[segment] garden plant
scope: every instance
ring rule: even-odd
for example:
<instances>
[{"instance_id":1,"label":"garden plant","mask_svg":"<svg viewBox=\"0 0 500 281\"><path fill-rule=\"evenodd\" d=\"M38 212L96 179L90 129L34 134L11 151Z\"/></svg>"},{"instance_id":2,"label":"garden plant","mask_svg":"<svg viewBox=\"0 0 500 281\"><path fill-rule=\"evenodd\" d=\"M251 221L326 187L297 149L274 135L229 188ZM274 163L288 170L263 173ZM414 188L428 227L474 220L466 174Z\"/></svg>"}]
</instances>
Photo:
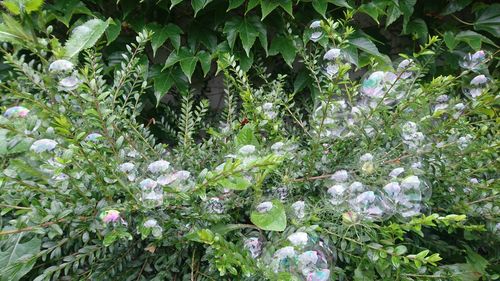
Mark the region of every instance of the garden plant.
<instances>
[{"instance_id":1,"label":"garden plant","mask_svg":"<svg viewBox=\"0 0 500 281\"><path fill-rule=\"evenodd\" d=\"M35 280L275 280L287 281L367 280L500 280L499 79L500 4L467 0L440 1L392 0L362 1L338 0L111 0L3 0L0 27L0 165L0 281Z\"/></svg>"}]
</instances>

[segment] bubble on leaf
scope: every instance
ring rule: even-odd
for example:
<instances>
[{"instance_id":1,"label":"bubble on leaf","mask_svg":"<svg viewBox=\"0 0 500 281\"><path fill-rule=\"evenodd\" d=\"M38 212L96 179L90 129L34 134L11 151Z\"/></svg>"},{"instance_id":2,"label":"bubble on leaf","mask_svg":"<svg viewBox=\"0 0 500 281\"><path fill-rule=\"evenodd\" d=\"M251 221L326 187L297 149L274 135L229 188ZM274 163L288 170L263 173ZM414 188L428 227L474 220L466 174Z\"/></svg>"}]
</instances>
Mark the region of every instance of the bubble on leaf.
<instances>
[{"instance_id":1,"label":"bubble on leaf","mask_svg":"<svg viewBox=\"0 0 500 281\"><path fill-rule=\"evenodd\" d=\"M293 246L304 246L308 243L309 239L308 234L304 232L296 232L288 236L288 238L287 238Z\"/></svg>"},{"instance_id":2,"label":"bubble on leaf","mask_svg":"<svg viewBox=\"0 0 500 281\"><path fill-rule=\"evenodd\" d=\"M272 262L271 263L272 269L273 267L274 272L280 272L289 271L295 266L297 257L294 247L290 246L289 246L278 249L275 253L274 253Z\"/></svg>"},{"instance_id":3,"label":"bubble on leaf","mask_svg":"<svg viewBox=\"0 0 500 281\"><path fill-rule=\"evenodd\" d=\"M340 49L336 48L332 48L324 54L323 59L329 61L333 60L339 57L341 52Z\"/></svg>"},{"instance_id":4,"label":"bubble on leaf","mask_svg":"<svg viewBox=\"0 0 500 281\"><path fill-rule=\"evenodd\" d=\"M256 151L256 147L253 145L246 145L242 147L241 147L238 152L243 155L247 155L252 154Z\"/></svg>"},{"instance_id":5,"label":"bubble on leaf","mask_svg":"<svg viewBox=\"0 0 500 281\"><path fill-rule=\"evenodd\" d=\"M156 174L166 172L170 166L170 163L167 161L163 160L159 160L154 162L153 162L148 165L148 170L152 173Z\"/></svg>"},{"instance_id":6,"label":"bubble on leaf","mask_svg":"<svg viewBox=\"0 0 500 281\"><path fill-rule=\"evenodd\" d=\"M320 20L316 20L312 22L309 27L311 32L310 39L310 40L314 42L318 42L323 36L323 31L321 27L321 22Z\"/></svg>"},{"instance_id":7,"label":"bubble on leaf","mask_svg":"<svg viewBox=\"0 0 500 281\"><path fill-rule=\"evenodd\" d=\"M316 250L309 250L311 251L306 251L298 256L298 269L304 277L308 280L314 276L314 275L318 275L317 272L323 272L323 270L328 268L328 265L326 257L322 251ZM320 276L323 276L322 273Z\"/></svg>"},{"instance_id":8,"label":"bubble on leaf","mask_svg":"<svg viewBox=\"0 0 500 281\"><path fill-rule=\"evenodd\" d=\"M477 97L481 96L483 92L484 92L488 85L489 80L486 76L481 74L476 76L471 80L469 85L464 87L463 90L464 94L473 99L476 99Z\"/></svg>"},{"instance_id":9,"label":"bubble on leaf","mask_svg":"<svg viewBox=\"0 0 500 281\"><path fill-rule=\"evenodd\" d=\"M127 163L120 164L118 168L120 172L127 173L128 173L132 172L135 168L135 164L134 164L130 162L125 162Z\"/></svg>"},{"instance_id":10,"label":"bubble on leaf","mask_svg":"<svg viewBox=\"0 0 500 281\"><path fill-rule=\"evenodd\" d=\"M56 72L54 73L61 72L69 72L73 70L74 66L72 62L62 59L54 61L50 64L49 69L50 72Z\"/></svg>"},{"instance_id":11,"label":"bubble on leaf","mask_svg":"<svg viewBox=\"0 0 500 281\"><path fill-rule=\"evenodd\" d=\"M295 216L300 219L304 218L305 216L305 202L303 201L297 201L293 203L292 206L291 206Z\"/></svg>"},{"instance_id":12,"label":"bubble on leaf","mask_svg":"<svg viewBox=\"0 0 500 281\"><path fill-rule=\"evenodd\" d=\"M207 202L207 209L209 213L221 214L223 213L225 208L224 207L223 203L221 202L219 198L215 197L211 197Z\"/></svg>"},{"instance_id":13,"label":"bubble on leaf","mask_svg":"<svg viewBox=\"0 0 500 281\"><path fill-rule=\"evenodd\" d=\"M78 87L81 82L79 78L75 76L70 76L60 80L58 86L59 84L59 90L64 91L70 91L74 90Z\"/></svg>"},{"instance_id":14,"label":"bubble on leaf","mask_svg":"<svg viewBox=\"0 0 500 281\"><path fill-rule=\"evenodd\" d=\"M406 170L402 167L398 167L398 168L393 169L389 174L390 177L395 178L397 177L405 171Z\"/></svg>"},{"instance_id":15,"label":"bubble on leaf","mask_svg":"<svg viewBox=\"0 0 500 281\"><path fill-rule=\"evenodd\" d=\"M348 180L349 176L348 172L345 170L338 170L340 171L336 171L330 178L336 182L344 182Z\"/></svg>"},{"instance_id":16,"label":"bubble on leaf","mask_svg":"<svg viewBox=\"0 0 500 281\"><path fill-rule=\"evenodd\" d=\"M4 117L9 118L23 118L27 116L30 111L26 108L22 106L15 106L7 109L4 113Z\"/></svg>"},{"instance_id":17,"label":"bubble on leaf","mask_svg":"<svg viewBox=\"0 0 500 281\"><path fill-rule=\"evenodd\" d=\"M487 55L485 51L481 50L472 54L470 53L466 55L459 61L459 65L463 68L474 71L478 71L485 68L485 63L487 60Z\"/></svg>"},{"instance_id":18,"label":"bubble on leaf","mask_svg":"<svg viewBox=\"0 0 500 281\"><path fill-rule=\"evenodd\" d=\"M97 133L90 133L85 139L85 141L97 142L98 141L104 137L101 134Z\"/></svg>"},{"instance_id":19,"label":"bubble on leaf","mask_svg":"<svg viewBox=\"0 0 500 281\"><path fill-rule=\"evenodd\" d=\"M273 203L269 201L265 201L267 202L263 202L257 205L256 208L257 212L262 213L266 213L270 211L273 207Z\"/></svg>"},{"instance_id":20,"label":"bubble on leaf","mask_svg":"<svg viewBox=\"0 0 500 281\"><path fill-rule=\"evenodd\" d=\"M252 237L245 239L244 244L245 249L247 249L250 253L252 257L253 258L257 258L262 252L262 242L256 237Z\"/></svg>"},{"instance_id":21,"label":"bubble on leaf","mask_svg":"<svg viewBox=\"0 0 500 281\"><path fill-rule=\"evenodd\" d=\"M330 196L329 202L330 201L333 205L337 205L341 204L345 201L344 194L344 193L346 189L343 185L339 184L336 184L328 189L327 192Z\"/></svg>"},{"instance_id":22,"label":"bubble on leaf","mask_svg":"<svg viewBox=\"0 0 500 281\"><path fill-rule=\"evenodd\" d=\"M33 143L30 148L31 150L37 153L46 152L54 150L58 143L56 141L49 139L40 139L42 140L38 140Z\"/></svg>"},{"instance_id":23,"label":"bubble on leaf","mask_svg":"<svg viewBox=\"0 0 500 281\"><path fill-rule=\"evenodd\" d=\"M415 66L413 59L405 59L399 63L397 67L397 75L402 79L407 79L414 75L414 72L410 70Z\"/></svg>"}]
</instances>

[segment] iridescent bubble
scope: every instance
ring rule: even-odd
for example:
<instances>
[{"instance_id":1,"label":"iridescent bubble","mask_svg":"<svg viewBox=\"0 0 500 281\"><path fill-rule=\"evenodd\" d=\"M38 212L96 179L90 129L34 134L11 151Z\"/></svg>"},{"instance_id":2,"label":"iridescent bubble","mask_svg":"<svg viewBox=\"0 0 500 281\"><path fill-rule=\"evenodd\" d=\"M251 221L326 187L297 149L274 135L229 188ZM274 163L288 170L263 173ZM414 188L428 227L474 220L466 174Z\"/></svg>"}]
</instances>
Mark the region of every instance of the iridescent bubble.
<instances>
[{"instance_id":1,"label":"iridescent bubble","mask_svg":"<svg viewBox=\"0 0 500 281\"><path fill-rule=\"evenodd\" d=\"M287 238L293 246L299 247L303 247L304 246L308 243L309 239L308 234L304 232L299 232L296 232L288 236L288 238Z\"/></svg>"},{"instance_id":2,"label":"iridescent bubble","mask_svg":"<svg viewBox=\"0 0 500 281\"><path fill-rule=\"evenodd\" d=\"M329 202L334 205L339 205L345 202L345 198L344 194L346 190L346 187L341 184L336 184L328 189L327 192L330 196Z\"/></svg>"},{"instance_id":3,"label":"iridescent bubble","mask_svg":"<svg viewBox=\"0 0 500 281\"><path fill-rule=\"evenodd\" d=\"M97 133L90 133L85 139L85 141L97 142L104 137L101 134Z\"/></svg>"},{"instance_id":4,"label":"iridescent bubble","mask_svg":"<svg viewBox=\"0 0 500 281\"><path fill-rule=\"evenodd\" d=\"M257 212L262 213L266 213L270 211L273 207L273 203L269 201L265 201L267 202L263 202L257 205L256 208Z\"/></svg>"},{"instance_id":5,"label":"iridescent bubble","mask_svg":"<svg viewBox=\"0 0 500 281\"><path fill-rule=\"evenodd\" d=\"M297 255L294 248L295 247L289 246L278 249L275 253L274 253L272 262L271 263L271 268L272 266L274 272L288 272L292 270L295 266L297 262Z\"/></svg>"},{"instance_id":6,"label":"iridescent bubble","mask_svg":"<svg viewBox=\"0 0 500 281\"><path fill-rule=\"evenodd\" d=\"M341 52L341 50L337 48L332 48L324 54L323 59L327 61L331 61L334 60L340 56Z\"/></svg>"},{"instance_id":7,"label":"iridescent bubble","mask_svg":"<svg viewBox=\"0 0 500 281\"><path fill-rule=\"evenodd\" d=\"M399 167L394 169L390 172L389 176L393 178L396 178L406 170L402 167Z\"/></svg>"},{"instance_id":8,"label":"iridescent bubble","mask_svg":"<svg viewBox=\"0 0 500 281\"><path fill-rule=\"evenodd\" d=\"M415 65L414 61L411 59L405 59L399 63L397 67L397 74L401 79L405 79L409 78L414 75L414 73L411 69L416 66Z\"/></svg>"},{"instance_id":9,"label":"iridescent bubble","mask_svg":"<svg viewBox=\"0 0 500 281\"><path fill-rule=\"evenodd\" d=\"M143 225L145 228L149 228L151 229L151 233L155 238L161 237L163 229L162 228L155 219L149 219L143 223Z\"/></svg>"},{"instance_id":10,"label":"iridescent bubble","mask_svg":"<svg viewBox=\"0 0 500 281\"><path fill-rule=\"evenodd\" d=\"M141 198L143 203L146 208L154 208L162 205L163 203L163 198L164 196L162 187L157 184L157 182L151 179L146 179L140 182L140 186L142 191Z\"/></svg>"},{"instance_id":11,"label":"iridescent bubble","mask_svg":"<svg viewBox=\"0 0 500 281\"><path fill-rule=\"evenodd\" d=\"M242 147L241 147L238 152L243 155L247 155L252 154L256 151L256 147L253 145L246 145Z\"/></svg>"},{"instance_id":12,"label":"iridescent bubble","mask_svg":"<svg viewBox=\"0 0 500 281\"><path fill-rule=\"evenodd\" d=\"M256 237L251 237L244 240L244 247L249 251L252 257L252 258L256 259L255 258L259 257L262 252L262 242Z\"/></svg>"},{"instance_id":13,"label":"iridescent bubble","mask_svg":"<svg viewBox=\"0 0 500 281\"><path fill-rule=\"evenodd\" d=\"M479 50L481 51L478 51L473 54L470 53L464 56L460 62L459 60L459 65L463 68L474 71L478 71L485 68L485 64L487 60L487 55L485 51Z\"/></svg>"},{"instance_id":14,"label":"iridescent bubble","mask_svg":"<svg viewBox=\"0 0 500 281\"><path fill-rule=\"evenodd\" d=\"M346 133L345 122L346 110L347 106L344 100L334 101L327 105L323 104L317 107L313 114L313 119L314 125L317 130L321 129L320 136L324 138L337 138L341 137Z\"/></svg>"},{"instance_id":15,"label":"iridescent bubble","mask_svg":"<svg viewBox=\"0 0 500 281\"><path fill-rule=\"evenodd\" d=\"M120 164L118 168L120 172L127 173L128 173L132 172L135 168L135 164L134 164L130 162L125 162L127 163Z\"/></svg>"},{"instance_id":16,"label":"iridescent bubble","mask_svg":"<svg viewBox=\"0 0 500 281\"><path fill-rule=\"evenodd\" d=\"M291 206L295 216L300 219L304 218L305 216L305 202L303 201L295 201Z\"/></svg>"},{"instance_id":17,"label":"iridescent bubble","mask_svg":"<svg viewBox=\"0 0 500 281\"><path fill-rule=\"evenodd\" d=\"M4 113L4 117L9 118L23 118L27 116L30 111L26 108L22 106L15 106L7 109Z\"/></svg>"},{"instance_id":18,"label":"iridescent bubble","mask_svg":"<svg viewBox=\"0 0 500 281\"><path fill-rule=\"evenodd\" d=\"M64 60L56 60L50 64L49 69L50 72L69 72L73 70L74 66L70 61Z\"/></svg>"},{"instance_id":19,"label":"iridescent bubble","mask_svg":"<svg viewBox=\"0 0 500 281\"><path fill-rule=\"evenodd\" d=\"M476 76L471 80L469 85L463 88L463 92L469 97L473 99L475 99L481 95L487 87L488 85L489 80L486 76L481 74Z\"/></svg>"},{"instance_id":20,"label":"iridescent bubble","mask_svg":"<svg viewBox=\"0 0 500 281\"><path fill-rule=\"evenodd\" d=\"M59 90L64 91L70 91L74 90L78 87L81 82L79 78L75 76L68 76L70 77L63 78L63 79L59 81Z\"/></svg>"},{"instance_id":21,"label":"iridescent bubble","mask_svg":"<svg viewBox=\"0 0 500 281\"><path fill-rule=\"evenodd\" d=\"M349 176L348 172L345 170L338 170L340 171L336 171L331 177L331 179L338 183L344 182L348 180Z\"/></svg>"},{"instance_id":22,"label":"iridescent bubble","mask_svg":"<svg viewBox=\"0 0 500 281\"><path fill-rule=\"evenodd\" d=\"M31 150L37 153L46 152L54 150L58 143L56 141L49 139L43 139L35 141L31 146L30 149Z\"/></svg>"},{"instance_id":23,"label":"iridescent bubble","mask_svg":"<svg viewBox=\"0 0 500 281\"><path fill-rule=\"evenodd\" d=\"M166 172L170 166L170 163L167 161L163 160L159 160L154 162L153 162L148 165L148 170L152 173L156 174Z\"/></svg>"},{"instance_id":24,"label":"iridescent bubble","mask_svg":"<svg viewBox=\"0 0 500 281\"><path fill-rule=\"evenodd\" d=\"M211 197L207 202L207 211L210 213L220 214L224 213L225 207L224 209L224 205L219 198L215 197Z\"/></svg>"},{"instance_id":25,"label":"iridescent bubble","mask_svg":"<svg viewBox=\"0 0 500 281\"><path fill-rule=\"evenodd\" d=\"M317 20L316 20L312 22L309 27L311 31L310 40L314 42L316 42L320 40L323 36L323 31L321 27L321 21Z\"/></svg>"},{"instance_id":26,"label":"iridescent bubble","mask_svg":"<svg viewBox=\"0 0 500 281\"><path fill-rule=\"evenodd\" d=\"M326 257L322 251L316 250L309 250L311 251L306 251L298 256L298 269L302 274L306 280L312 280L313 277L323 277L327 272L322 270L327 269L328 265ZM323 274L318 274L319 271Z\"/></svg>"}]
</instances>

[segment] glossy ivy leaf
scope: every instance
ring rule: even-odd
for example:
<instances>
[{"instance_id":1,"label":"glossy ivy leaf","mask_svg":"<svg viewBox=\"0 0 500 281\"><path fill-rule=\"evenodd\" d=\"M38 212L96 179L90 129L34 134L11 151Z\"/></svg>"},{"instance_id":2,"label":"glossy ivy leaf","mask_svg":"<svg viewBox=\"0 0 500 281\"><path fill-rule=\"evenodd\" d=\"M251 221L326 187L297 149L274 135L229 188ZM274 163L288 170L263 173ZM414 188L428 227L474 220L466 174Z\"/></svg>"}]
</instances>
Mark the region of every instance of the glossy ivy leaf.
<instances>
[{"instance_id":1,"label":"glossy ivy leaf","mask_svg":"<svg viewBox=\"0 0 500 281\"><path fill-rule=\"evenodd\" d=\"M462 10L470 4L474 0L451 0L450 2L449 0L447 5L441 14L444 15L448 15Z\"/></svg>"},{"instance_id":2,"label":"glossy ivy leaf","mask_svg":"<svg viewBox=\"0 0 500 281\"><path fill-rule=\"evenodd\" d=\"M153 79L154 85L154 92L157 102L157 106L165 94L167 94L170 89L174 86L181 92L184 92L188 90L189 82L179 66L172 66L162 71L155 75Z\"/></svg>"},{"instance_id":3,"label":"glossy ivy leaf","mask_svg":"<svg viewBox=\"0 0 500 281\"><path fill-rule=\"evenodd\" d=\"M107 45L111 44L113 41L117 39L121 32L121 24L120 20L116 19L114 19L109 22L110 23L107 29L106 30Z\"/></svg>"},{"instance_id":4,"label":"glossy ivy leaf","mask_svg":"<svg viewBox=\"0 0 500 281\"><path fill-rule=\"evenodd\" d=\"M454 50L454 49L458 44L457 39L456 41L455 35L454 33L450 31L446 31L443 36L444 41L449 50Z\"/></svg>"},{"instance_id":5,"label":"glossy ivy leaf","mask_svg":"<svg viewBox=\"0 0 500 281\"><path fill-rule=\"evenodd\" d=\"M183 1L184 0L171 0L170 10Z\"/></svg>"},{"instance_id":6,"label":"glossy ivy leaf","mask_svg":"<svg viewBox=\"0 0 500 281\"><path fill-rule=\"evenodd\" d=\"M99 19L93 19L88 21L83 24L76 27L72 32L69 38L66 42L65 47L65 51L66 57L71 58L77 55L81 51L85 49L93 47L97 41L104 33L109 25L109 21L103 21Z\"/></svg>"},{"instance_id":7,"label":"glossy ivy leaf","mask_svg":"<svg viewBox=\"0 0 500 281\"><path fill-rule=\"evenodd\" d=\"M379 15L384 14L384 12L385 4L380 2L377 3L373 2L368 2L370 3L362 4L358 9L359 11L364 13L370 16L375 22L379 23Z\"/></svg>"},{"instance_id":8,"label":"glossy ivy leaf","mask_svg":"<svg viewBox=\"0 0 500 281\"><path fill-rule=\"evenodd\" d=\"M253 52L249 52L251 53L248 55L243 51L237 50L233 52L235 56L239 62L239 64L242 70L245 71L245 72L250 70L253 64L254 60L254 56Z\"/></svg>"},{"instance_id":9,"label":"glossy ivy leaf","mask_svg":"<svg viewBox=\"0 0 500 281\"><path fill-rule=\"evenodd\" d=\"M0 251L0 277L5 278L7 275L9 281L15 281L19 280L31 270L36 262L37 258L29 259L40 252L41 240L36 237L24 242L21 241L25 234L21 233L9 237L9 242L4 249L5 250Z\"/></svg>"},{"instance_id":10,"label":"glossy ivy leaf","mask_svg":"<svg viewBox=\"0 0 500 281\"><path fill-rule=\"evenodd\" d=\"M251 222L261 229L269 231L284 231L287 224L287 220L284 205L278 200L272 200L273 207L267 212L261 213L255 210L251 214L250 218Z\"/></svg>"},{"instance_id":11,"label":"glossy ivy leaf","mask_svg":"<svg viewBox=\"0 0 500 281\"><path fill-rule=\"evenodd\" d=\"M407 32L406 31L406 28L410 19L410 18L414 11L414 7L416 3L416 0L400 0L399 3L400 11L402 12L403 16L403 33Z\"/></svg>"},{"instance_id":12,"label":"glossy ivy leaf","mask_svg":"<svg viewBox=\"0 0 500 281\"><path fill-rule=\"evenodd\" d=\"M42 6L44 2L44 0L5 0L1 2L7 10L11 13L15 15L19 15L24 12L28 14L39 10Z\"/></svg>"},{"instance_id":13,"label":"glossy ivy leaf","mask_svg":"<svg viewBox=\"0 0 500 281\"><path fill-rule=\"evenodd\" d=\"M474 23L474 30L484 31L488 32L497 38L500 37L500 4L494 4L484 9L479 12L476 20Z\"/></svg>"},{"instance_id":14,"label":"glossy ivy leaf","mask_svg":"<svg viewBox=\"0 0 500 281\"><path fill-rule=\"evenodd\" d=\"M227 189L234 190L245 190L249 187L251 186L251 182L249 180L242 176L231 176L233 177L223 179L217 182L222 186L222 187Z\"/></svg>"},{"instance_id":15,"label":"glossy ivy leaf","mask_svg":"<svg viewBox=\"0 0 500 281\"><path fill-rule=\"evenodd\" d=\"M424 20L417 18L418 19L413 19L409 24L406 30L407 34L411 34L415 40L416 39L426 40L428 36L428 29L426 24Z\"/></svg>"},{"instance_id":16,"label":"glossy ivy leaf","mask_svg":"<svg viewBox=\"0 0 500 281\"><path fill-rule=\"evenodd\" d=\"M271 45L269 51L269 55L272 55L281 54L286 63L291 67L295 59L297 51L294 44L293 39L283 36L277 36L271 43Z\"/></svg>"},{"instance_id":17,"label":"glossy ivy leaf","mask_svg":"<svg viewBox=\"0 0 500 281\"><path fill-rule=\"evenodd\" d=\"M313 0L312 3L313 8L322 16L325 17L325 14L328 6L328 2L325 0Z\"/></svg>"},{"instance_id":18,"label":"glossy ivy leaf","mask_svg":"<svg viewBox=\"0 0 500 281\"><path fill-rule=\"evenodd\" d=\"M390 64L390 59L386 56L382 55L378 50L376 46L373 42L366 38L362 37L357 37L359 38L349 39L349 44L365 52L374 56L375 56L383 61L388 64Z\"/></svg>"},{"instance_id":19,"label":"glossy ivy leaf","mask_svg":"<svg viewBox=\"0 0 500 281\"><path fill-rule=\"evenodd\" d=\"M85 4L78 0L68 0L64 1L56 1L51 5L47 5L43 7L51 12L48 14L47 19L48 23L52 17L56 18L59 22L63 23L67 27L69 28L70 22L74 15L79 14L84 14L89 16L93 16L92 12L85 5Z\"/></svg>"},{"instance_id":20,"label":"glossy ivy leaf","mask_svg":"<svg viewBox=\"0 0 500 281\"><path fill-rule=\"evenodd\" d=\"M229 0L229 2L228 6L227 11L231 11L229 10L235 9L241 6L245 1L246 0Z\"/></svg>"},{"instance_id":21,"label":"glossy ivy leaf","mask_svg":"<svg viewBox=\"0 0 500 281\"><path fill-rule=\"evenodd\" d=\"M173 46L177 51L180 46L180 36L183 32L181 28L174 24L161 25L154 23L147 25L147 28L154 32L151 40L151 44L153 52L153 55L155 55L157 50L165 43L168 38Z\"/></svg>"},{"instance_id":22,"label":"glossy ivy leaf","mask_svg":"<svg viewBox=\"0 0 500 281\"><path fill-rule=\"evenodd\" d=\"M241 41L243 47L247 55L249 55L251 49L255 42L258 36L264 49L267 50L267 35L266 30L259 19L255 16L242 17L244 18L236 17L226 22L223 32L226 34L229 45L232 50L238 36Z\"/></svg>"},{"instance_id":23,"label":"glossy ivy leaf","mask_svg":"<svg viewBox=\"0 0 500 281\"><path fill-rule=\"evenodd\" d=\"M273 0L271 1L261 1L260 4L261 8L262 20L266 18L270 13L278 7L280 7L285 11L291 16L293 17L293 12L292 8L293 4L292 5L292 0Z\"/></svg>"},{"instance_id":24,"label":"glossy ivy leaf","mask_svg":"<svg viewBox=\"0 0 500 281\"><path fill-rule=\"evenodd\" d=\"M495 46L494 42L485 36L476 32L472 31L468 30L470 31L464 31L460 32L455 36L455 40L467 43L469 46L475 50L479 50L481 48L482 42Z\"/></svg>"},{"instance_id":25,"label":"glossy ivy leaf","mask_svg":"<svg viewBox=\"0 0 500 281\"><path fill-rule=\"evenodd\" d=\"M200 51L197 55L199 59L202 69L204 76L206 77L210 70L211 69L212 57L209 52L204 51Z\"/></svg>"},{"instance_id":26,"label":"glossy ivy leaf","mask_svg":"<svg viewBox=\"0 0 500 281\"><path fill-rule=\"evenodd\" d=\"M193 9L195 13L194 16L196 17L198 12L204 8L207 5L211 2L213 1L211 0L191 0L191 4Z\"/></svg>"},{"instance_id":27,"label":"glossy ivy leaf","mask_svg":"<svg viewBox=\"0 0 500 281\"><path fill-rule=\"evenodd\" d=\"M179 63L182 71L188 79L189 82L191 82L191 78L195 70L198 61L198 57L189 49L185 47L181 47L177 52L171 52L169 56L166 61L163 69L169 68L175 64Z\"/></svg>"},{"instance_id":28,"label":"glossy ivy leaf","mask_svg":"<svg viewBox=\"0 0 500 281\"><path fill-rule=\"evenodd\" d=\"M395 5L391 5L387 10L387 13L386 11L387 16L385 26L386 28L397 20L402 14L402 13L399 8Z\"/></svg>"}]
</instances>

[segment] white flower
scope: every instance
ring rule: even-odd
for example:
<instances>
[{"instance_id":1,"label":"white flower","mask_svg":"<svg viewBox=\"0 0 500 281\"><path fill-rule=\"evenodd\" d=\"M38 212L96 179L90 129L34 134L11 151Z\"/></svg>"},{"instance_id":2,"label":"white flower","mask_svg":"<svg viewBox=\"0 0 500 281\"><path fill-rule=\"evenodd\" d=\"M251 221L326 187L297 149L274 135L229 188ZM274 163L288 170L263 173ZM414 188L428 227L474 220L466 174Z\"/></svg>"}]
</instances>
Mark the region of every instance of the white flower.
<instances>
[{"instance_id":1,"label":"white flower","mask_svg":"<svg viewBox=\"0 0 500 281\"><path fill-rule=\"evenodd\" d=\"M153 173L160 173L164 172L169 168L170 164L168 161L163 160L159 160L154 162L153 162L148 165L148 170Z\"/></svg>"},{"instance_id":2,"label":"white flower","mask_svg":"<svg viewBox=\"0 0 500 281\"><path fill-rule=\"evenodd\" d=\"M367 153L365 154L360 157L360 161L365 162L372 161L373 159L373 155L369 153Z\"/></svg>"},{"instance_id":3,"label":"white flower","mask_svg":"<svg viewBox=\"0 0 500 281\"><path fill-rule=\"evenodd\" d=\"M120 172L127 173L131 172L135 167L135 164L134 164L130 162L125 162L127 163L120 164L118 168Z\"/></svg>"},{"instance_id":4,"label":"white flower","mask_svg":"<svg viewBox=\"0 0 500 281\"><path fill-rule=\"evenodd\" d=\"M77 88L81 81L75 76L68 76L70 77L63 78L63 79L59 81L59 89L63 91L69 91L74 90Z\"/></svg>"},{"instance_id":5,"label":"white flower","mask_svg":"<svg viewBox=\"0 0 500 281\"><path fill-rule=\"evenodd\" d=\"M246 155L254 153L256 149L254 145L246 145L244 146L239 149L239 153L245 155Z\"/></svg>"},{"instance_id":6,"label":"white flower","mask_svg":"<svg viewBox=\"0 0 500 281\"><path fill-rule=\"evenodd\" d=\"M304 218L305 216L305 202L303 201L297 201L291 205L292 208L296 217L300 219Z\"/></svg>"},{"instance_id":7,"label":"white flower","mask_svg":"<svg viewBox=\"0 0 500 281\"><path fill-rule=\"evenodd\" d=\"M49 139L42 139L36 141L31 145L30 149L37 153L39 153L47 151L51 151L56 147L58 143L56 141Z\"/></svg>"},{"instance_id":8,"label":"white flower","mask_svg":"<svg viewBox=\"0 0 500 281\"><path fill-rule=\"evenodd\" d=\"M396 168L391 171L389 175L390 177L395 178L399 176L399 175L405 171L406 170L402 167L398 167L400 168Z\"/></svg>"},{"instance_id":9,"label":"white flower","mask_svg":"<svg viewBox=\"0 0 500 281\"><path fill-rule=\"evenodd\" d=\"M157 226L158 225L157 220L153 219L149 219L143 223L143 226L147 228L152 228Z\"/></svg>"},{"instance_id":10,"label":"white flower","mask_svg":"<svg viewBox=\"0 0 500 281\"><path fill-rule=\"evenodd\" d=\"M273 208L273 206L272 202L266 201L267 202L260 203L260 204L256 206L256 210L260 213L265 213L269 211Z\"/></svg>"},{"instance_id":11,"label":"white flower","mask_svg":"<svg viewBox=\"0 0 500 281\"><path fill-rule=\"evenodd\" d=\"M304 232L298 232L291 234L287 239L295 246L303 246L307 244L308 240L308 234Z\"/></svg>"},{"instance_id":12,"label":"white flower","mask_svg":"<svg viewBox=\"0 0 500 281\"><path fill-rule=\"evenodd\" d=\"M332 60L340 56L340 49L336 48L332 48L324 54L323 59L326 60Z\"/></svg>"},{"instance_id":13,"label":"white flower","mask_svg":"<svg viewBox=\"0 0 500 281\"><path fill-rule=\"evenodd\" d=\"M401 183L401 187L406 190L411 189L418 189L420 185L420 181L418 177L413 175L404 179Z\"/></svg>"},{"instance_id":14,"label":"white flower","mask_svg":"<svg viewBox=\"0 0 500 281\"><path fill-rule=\"evenodd\" d=\"M145 179L140 182L140 187L144 189L152 189L156 187L157 186L157 182L153 180L148 178L149 179Z\"/></svg>"},{"instance_id":15,"label":"white flower","mask_svg":"<svg viewBox=\"0 0 500 281\"><path fill-rule=\"evenodd\" d=\"M70 61L64 60L56 60L50 64L49 69L50 72L68 72L72 70L73 70L74 66Z\"/></svg>"},{"instance_id":16,"label":"white flower","mask_svg":"<svg viewBox=\"0 0 500 281\"><path fill-rule=\"evenodd\" d=\"M337 182L343 182L347 181L348 177L349 176L347 171L345 170L338 170L340 171L336 171L331 177L331 179Z\"/></svg>"}]
</instances>

